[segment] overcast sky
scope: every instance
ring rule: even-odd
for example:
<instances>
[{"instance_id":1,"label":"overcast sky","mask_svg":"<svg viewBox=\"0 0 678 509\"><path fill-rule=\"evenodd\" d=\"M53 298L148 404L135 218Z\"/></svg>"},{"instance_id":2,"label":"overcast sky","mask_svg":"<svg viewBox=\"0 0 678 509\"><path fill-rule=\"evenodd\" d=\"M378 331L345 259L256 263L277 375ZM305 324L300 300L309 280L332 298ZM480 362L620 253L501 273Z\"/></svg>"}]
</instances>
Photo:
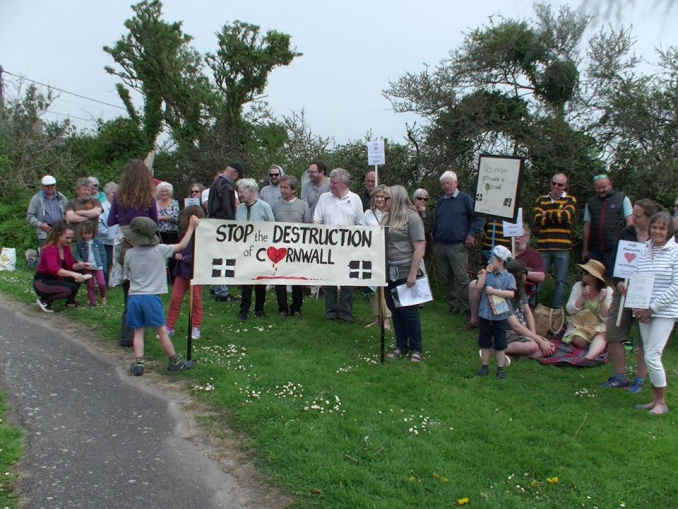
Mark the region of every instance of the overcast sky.
<instances>
[{"instance_id":1,"label":"overcast sky","mask_svg":"<svg viewBox=\"0 0 678 509\"><path fill-rule=\"evenodd\" d=\"M414 115L394 114L381 91L406 71L422 71L424 63L435 64L463 41L463 33L485 23L489 15L498 14L513 18L531 17L533 2L526 0L477 0L473 2L449 0L343 0L339 1L281 0L218 1L214 0L164 0L164 19L169 22L183 21L184 32L194 37L193 46L203 54L216 49L215 33L227 22L239 20L291 34L293 43L303 56L294 60L290 66L273 70L266 92L267 100L277 116L305 110L314 133L333 138L339 143L362 138L371 129L373 137L402 142L406 124L419 120ZM113 44L125 33L124 21L132 16L131 2L120 0L0 0L0 63L7 71L94 99L121 106L114 87L117 80L104 71L104 65L113 65L113 61L101 48ZM612 19L605 22L633 24L637 39L636 52L651 59L654 46L678 45L678 8L669 12L650 1L626 8L622 20ZM56 119L68 114L78 127L92 127L94 118L110 119L126 112L62 93L46 119ZM565 2L555 0L548 2L555 6Z\"/></svg>"}]
</instances>

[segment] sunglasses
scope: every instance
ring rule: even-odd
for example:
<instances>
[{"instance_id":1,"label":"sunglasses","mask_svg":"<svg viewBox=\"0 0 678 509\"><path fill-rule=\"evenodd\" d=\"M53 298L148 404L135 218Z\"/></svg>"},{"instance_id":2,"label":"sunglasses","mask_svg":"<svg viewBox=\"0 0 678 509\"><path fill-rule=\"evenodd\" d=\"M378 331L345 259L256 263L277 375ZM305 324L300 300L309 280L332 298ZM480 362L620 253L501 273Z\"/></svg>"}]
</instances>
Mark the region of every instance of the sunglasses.
<instances>
[{"instance_id":1,"label":"sunglasses","mask_svg":"<svg viewBox=\"0 0 678 509\"><path fill-rule=\"evenodd\" d=\"M602 175L597 175L593 177L593 181L595 181L608 178L608 175L604 174L600 174Z\"/></svg>"},{"instance_id":2,"label":"sunglasses","mask_svg":"<svg viewBox=\"0 0 678 509\"><path fill-rule=\"evenodd\" d=\"M417 197L416 199L424 201L429 201L429 198L423 197Z\"/></svg>"},{"instance_id":3,"label":"sunglasses","mask_svg":"<svg viewBox=\"0 0 678 509\"><path fill-rule=\"evenodd\" d=\"M561 183L553 181L551 181L551 184L552 186L563 187L567 184L565 183Z\"/></svg>"},{"instance_id":4,"label":"sunglasses","mask_svg":"<svg viewBox=\"0 0 678 509\"><path fill-rule=\"evenodd\" d=\"M269 177L276 177L280 176L280 173L269 173Z\"/></svg>"},{"instance_id":5,"label":"sunglasses","mask_svg":"<svg viewBox=\"0 0 678 509\"><path fill-rule=\"evenodd\" d=\"M191 193L197 194L195 193L200 193L200 190L196 189L192 189L194 190L191 190Z\"/></svg>"}]
</instances>

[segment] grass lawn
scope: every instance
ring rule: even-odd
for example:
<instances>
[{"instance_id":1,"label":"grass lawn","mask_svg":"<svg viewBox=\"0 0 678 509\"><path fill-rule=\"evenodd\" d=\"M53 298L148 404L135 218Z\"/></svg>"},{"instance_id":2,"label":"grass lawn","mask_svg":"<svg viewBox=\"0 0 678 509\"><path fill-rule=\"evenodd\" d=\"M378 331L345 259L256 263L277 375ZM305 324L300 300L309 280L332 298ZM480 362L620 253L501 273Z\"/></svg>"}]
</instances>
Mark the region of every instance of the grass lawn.
<instances>
[{"instance_id":1,"label":"grass lawn","mask_svg":"<svg viewBox=\"0 0 678 509\"><path fill-rule=\"evenodd\" d=\"M638 396L619 390L603 390L598 387L611 373L611 366L586 369L546 367L524 359L507 368L507 381L472 376L480 364L473 333L457 332L462 319L447 314L443 302L428 303L421 312L426 360L418 365L402 359L379 364L379 331L362 328L371 319L368 303L356 293L354 326L325 322L323 301L305 300L303 321L278 321L274 292L267 293L268 321L252 318L239 324L236 303L215 303L205 294L204 338L195 344L196 370L180 375L190 381L195 397L230 412L226 425L244 434L243 449L251 452L270 483L281 487L295 499L297 508L444 508L467 504L480 508L678 508L674 461L678 453L677 412L654 418L632 406L651 400L649 387ZM96 327L102 340L117 339L122 291L113 289L106 308L69 310L67 315ZM35 306L30 272L20 270L12 274L0 273L0 291ZM669 381L668 400L672 407L678 375L678 347L671 341L664 356ZM162 360L162 354L151 332L147 333L147 359ZM185 338L173 337L178 351L185 352ZM149 363L147 370L161 370L165 364ZM186 331L185 316L177 328Z\"/></svg>"},{"instance_id":2,"label":"grass lawn","mask_svg":"<svg viewBox=\"0 0 678 509\"><path fill-rule=\"evenodd\" d=\"M18 473L17 462L21 457L23 451L22 442L22 435L19 429L6 424L5 419L6 408L5 407L5 395L0 392L0 507L4 509L12 509L17 507L18 492L16 492L15 483Z\"/></svg>"}]
</instances>

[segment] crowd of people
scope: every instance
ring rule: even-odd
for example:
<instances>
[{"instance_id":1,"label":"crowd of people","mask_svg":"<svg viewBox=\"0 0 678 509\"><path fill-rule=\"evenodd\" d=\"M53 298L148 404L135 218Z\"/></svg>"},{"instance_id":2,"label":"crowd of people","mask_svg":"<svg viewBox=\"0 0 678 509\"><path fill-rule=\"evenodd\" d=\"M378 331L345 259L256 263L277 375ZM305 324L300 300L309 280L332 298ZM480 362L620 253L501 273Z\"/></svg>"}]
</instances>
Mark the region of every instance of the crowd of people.
<instances>
[{"instance_id":1,"label":"crowd of people","mask_svg":"<svg viewBox=\"0 0 678 509\"><path fill-rule=\"evenodd\" d=\"M537 333L533 312L541 286L551 271L555 282L551 308L567 310L569 323L558 339L585 352L585 358L592 360L608 350L615 374L602 386L641 392L647 373L653 386L653 401L641 407L656 415L669 411L664 398L666 378L660 357L678 316L678 247L674 239L678 210L677 199L673 217L647 198L632 202L623 192L614 190L608 174L593 176L593 194L580 212L577 199L568 192L568 177L560 172L551 178L549 192L539 197L531 210L523 206L525 216L533 219L514 240L504 237L500 221L475 215L473 196L459 189L457 174L448 170L439 177L442 194L434 209L429 207L429 191L418 188L410 197L402 186L378 184L374 171L366 173L363 189L352 191L350 174L340 167L330 171L322 161L310 162L301 185L279 165L270 165L267 185L260 189L256 179L246 178L244 166L234 161L222 167L208 188L196 182L189 187L183 211L170 183L156 181L143 161L131 160L122 171L119 184L108 182L100 192L96 177L77 179L72 200L56 190L56 179L49 175L42 178L42 187L28 205L27 220L34 227L41 253L34 283L40 309L52 313L55 300L65 300L68 307L79 307L76 297L80 285L86 281L90 306L106 305L106 287L122 285L125 298L120 344L134 347L136 358L132 373L143 373L143 327L154 327L170 361L170 369L190 368L190 363L179 363L170 341L182 301L190 286L192 254L188 240L200 217L250 222L266 221L388 227L387 249L388 281L383 294L374 288L361 289L370 297L375 323L389 328L392 320L396 341L388 359L407 357L413 362L422 362L423 354L419 306L401 306L391 290L400 285L413 286L426 272L425 259L431 259L443 286L449 313L463 316L465 331L478 328L481 364L476 376L487 376L492 355L496 355L497 377L503 380L513 357L545 358L554 354L554 342ZM643 241L647 246L638 263L639 273L655 276L651 303L648 309L623 309L622 302L627 290L625 280L612 277L619 240ZM354 287L323 286L320 290L324 296L326 320L353 323ZM279 284L275 289L278 319L302 319L304 289L299 286L291 286L292 301L288 304L288 287ZM254 318L265 318L266 286L241 286L238 320L248 320L254 291ZM583 240L581 277L565 300L578 213L583 211ZM640 325L636 376L631 382L626 374L626 342L634 318ZM484 232L483 267L472 282L469 276L469 254ZM201 288L193 287L192 339L199 340L202 315ZM166 321L159 299L150 303L138 296L166 293L170 284L173 292ZM144 277L127 271L167 259L168 278L156 269ZM227 286L215 285L209 289L217 302L236 300ZM168 248L134 251L138 246L154 247L160 245ZM140 262L139 251L148 252Z\"/></svg>"}]
</instances>

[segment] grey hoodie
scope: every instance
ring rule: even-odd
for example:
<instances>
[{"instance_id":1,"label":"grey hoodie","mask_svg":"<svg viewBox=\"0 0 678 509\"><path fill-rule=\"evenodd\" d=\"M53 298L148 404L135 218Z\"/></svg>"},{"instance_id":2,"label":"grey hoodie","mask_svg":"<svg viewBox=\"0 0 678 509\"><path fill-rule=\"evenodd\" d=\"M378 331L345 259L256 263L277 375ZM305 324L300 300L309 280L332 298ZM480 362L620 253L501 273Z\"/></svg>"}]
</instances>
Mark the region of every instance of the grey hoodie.
<instances>
[{"instance_id":1,"label":"grey hoodie","mask_svg":"<svg viewBox=\"0 0 678 509\"><path fill-rule=\"evenodd\" d=\"M259 194L259 198L267 203L272 206L277 200L281 199L281 195L278 184L272 184L269 176L269 184L261 189ZM273 165L268 169L269 173L271 169L278 169L280 172L280 178L286 174L284 170L281 166Z\"/></svg>"}]
</instances>

